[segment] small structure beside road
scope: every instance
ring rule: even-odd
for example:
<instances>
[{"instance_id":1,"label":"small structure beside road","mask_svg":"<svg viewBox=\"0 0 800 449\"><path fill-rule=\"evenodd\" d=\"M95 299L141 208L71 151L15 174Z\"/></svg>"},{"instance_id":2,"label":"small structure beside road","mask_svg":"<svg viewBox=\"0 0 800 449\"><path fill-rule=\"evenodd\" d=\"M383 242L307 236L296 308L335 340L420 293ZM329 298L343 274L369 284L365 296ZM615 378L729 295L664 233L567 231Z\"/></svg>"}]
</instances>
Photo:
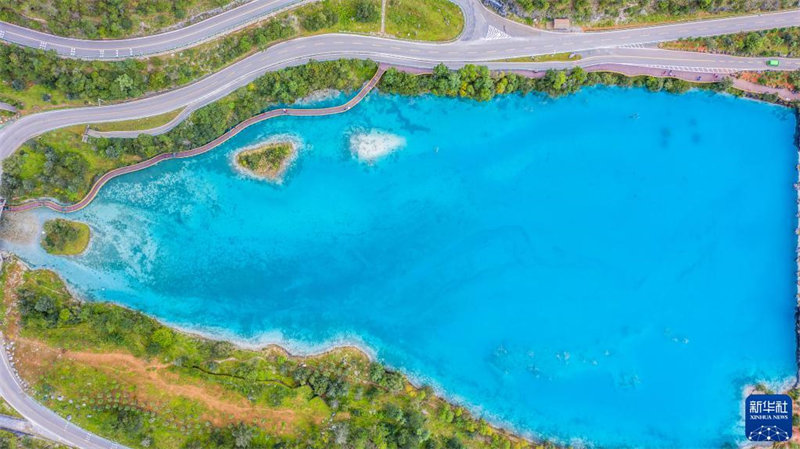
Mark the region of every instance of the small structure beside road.
<instances>
[{"instance_id":1,"label":"small structure beside road","mask_svg":"<svg viewBox=\"0 0 800 449\"><path fill-rule=\"evenodd\" d=\"M553 29L556 30L562 31L566 31L570 30L571 26L571 22L570 19L566 18L557 18L553 20Z\"/></svg>"}]
</instances>

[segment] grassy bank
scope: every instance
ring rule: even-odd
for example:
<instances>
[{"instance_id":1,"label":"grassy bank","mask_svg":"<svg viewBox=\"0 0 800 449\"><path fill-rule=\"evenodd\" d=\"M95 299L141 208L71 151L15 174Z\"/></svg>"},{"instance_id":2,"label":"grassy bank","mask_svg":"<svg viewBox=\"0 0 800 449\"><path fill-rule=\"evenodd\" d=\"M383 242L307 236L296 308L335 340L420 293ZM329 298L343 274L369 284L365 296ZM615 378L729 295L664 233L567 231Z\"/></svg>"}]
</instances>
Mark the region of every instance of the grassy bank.
<instances>
[{"instance_id":1,"label":"grassy bank","mask_svg":"<svg viewBox=\"0 0 800 449\"><path fill-rule=\"evenodd\" d=\"M548 25L553 18L570 18L574 24L593 29L648 25L681 21L717 18L750 13L774 11L796 7L796 3L789 0L768 1L764 0L745 2L737 0L642 0L635 2L627 2L620 0L606 0L594 2L582 0L558 0L554 1L536 0L499 0L511 17L526 23L542 26Z\"/></svg>"},{"instance_id":2,"label":"grassy bank","mask_svg":"<svg viewBox=\"0 0 800 449\"><path fill-rule=\"evenodd\" d=\"M29 436L17 435L11 432L0 430L0 448L5 449L68 449L68 447L55 443L49 441L31 437Z\"/></svg>"},{"instance_id":3,"label":"grassy bank","mask_svg":"<svg viewBox=\"0 0 800 449\"><path fill-rule=\"evenodd\" d=\"M179 109L162 114L139 119L122 121L93 124L89 125L91 129L102 132L113 131L122 131L145 130L158 127L166 124L178 116L183 109Z\"/></svg>"},{"instance_id":4,"label":"grassy bank","mask_svg":"<svg viewBox=\"0 0 800 449\"><path fill-rule=\"evenodd\" d=\"M789 27L785 28L723 35L699 38L690 38L659 44L662 48L691 51L728 54L737 56L758 57L786 57L795 58L800 57L800 27Z\"/></svg>"},{"instance_id":5,"label":"grassy bank","mask_svg":"<svg viewBox=\"0 0 800 449\"><path fill-rule=\"evenodd\" d=\"M445 41L455 39L463 28L463 14L457 6L449 0L387 0L386 23L386 33L401 39L431 41Z\"/></svg>"},{"instance_id":6,"label":"grassy bank","mask_svg":"<svg viewBox=\"0 0 800 449\"><path fill-rule=\"evenodd\" d=\"M544 55L530 56L526 56L514 58L501 59L502 62L541 62L564 61L576 61L582 59L581 55L574 53L564 52L566 53L556 53Z\"/></svg>"},{"instance_id":7,"label":"grassy bank","mask_svg":"<svg viewBox=\"0 0 800 449\"><path fill-rule=\"evenodd\" d=\"M92 138L86 143L80 141L80 129L58 131L47 133L26 144L16 153L4 161L0 192L13 203L35 197L52 197L64 202L75 202L85 195L96 178L114 168L136 162L160 153L182 151L200 146L214 139L236 124L277 103L289 103L319 89L354 90L369 78L377 67L372 61L343 60L334 62L315 63L270 73L219 101L194 112L191 117L169 132L156 137L142 135L135 139L118 139ZM378 87L385 92L409 95L429 94L486 101L500 94L540 92L554 97L577 92L581 87L598 84L643 87L655 91L684 92L692 86L682 80L645 77L630 78L612 73L587 73L579 68L568 71L549 71L541 79L532 79L510 73L490 73L487 68L469 65L453 73L440 64L432 75L412 75L391 69L383 77ZM720 83L703 87L724 90L728 85Z\"/></svg>"},{"instance_id":8,"label":"grassy bank","mask_svg":"<svg viewBox=\"0 0 800 449\"><path fill-rule=\"evenodd\" d=\"M198 449L231 448L362 448L491 449L551 448L551 443L532 444L503 432L434 395L430 388L412 386L401 374L388 370L356 350L343 348L313 357L294 357L275 347L259 351L242 349L225 342L206 339L175 331L144 315L113 304L74 301L56 273L42 270L30 271L13 258L3 264L2 282L3 306L8 312L2 325L5 335L15 341L19 373L30 383L32 396L82 427L135 448L149 447Z\"/></svg>"},{"instance_id":9,"label":"grassy bank","mask_svg":"<svg viewBox=\"0 0 800 449\"><path fill-rule=\"evenodd\" d=\"M76 222L60 218L46 221L44 225L44 235L41 241L41 245L48 253L56 255L76 255L82 253L88 246L90 239L90 231L89 226L84 223Z\"/></svg>"},{"instance_id":10,"label":"grassy bank","mask_svg":"<svg viewBox=\"0 0 800 449\"><path fill-rule=\"evenodd\" d=\"M23 113L27 113L66 106L95 105L99 102L111 102L140 97L148 93L171 89L188 83L216 71L255 52L287 39L314 34L334 32L351 32L377 34L380 30L380 0L323 0L316 3L302 6L239 31L204 44L171 54L144 59L112 62L75 60L58 57L55 53L9 45L0 45L0 100L16 105ZM463 17L459 9L447 0L390 0L387 9L387 32L398 37L422 40L450 40L455 38L463 27Z\"/></svg>"}]
</instances>

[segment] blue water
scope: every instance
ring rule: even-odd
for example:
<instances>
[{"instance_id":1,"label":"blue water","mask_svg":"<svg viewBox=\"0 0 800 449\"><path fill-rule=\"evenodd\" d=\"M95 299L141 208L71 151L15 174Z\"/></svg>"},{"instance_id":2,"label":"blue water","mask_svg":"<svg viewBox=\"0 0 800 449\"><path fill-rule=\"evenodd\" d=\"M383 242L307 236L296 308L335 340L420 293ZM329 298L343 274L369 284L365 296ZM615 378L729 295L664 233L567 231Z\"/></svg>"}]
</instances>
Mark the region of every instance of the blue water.
<instances>
[{"instance_id":1,"label":"blue water","mask_svg":"<svg viewBox=\"0 0 800 449\"><path fill-rule=\"evenodd\" d=\"M90 207L72 217L92 224L94 240L86 256L70 259L50 257L34 246L10 245L32 263L56 268L78 289L91 296L130 305L172 323L254 341L277 341L302 351L317 350L332 342L358 342L385 362L433 385L487 417L527 434L600 445L669 448L713 447L742 441L742 393L746 385L757 381L782 382L794 374L793 306L794 302L795 120L790 110L698 91L679 96L600 87L556 101L533 97L503 97L488 103L375 95L347 114L325 118L283 118L256 125L217 150L192 160L171 162L113 181ZM288 134L304 142L301 154L282 186L247 178L231 168L232 151L278 134ZM350 136L375 129L405 139L404 147L370 165L355 158L350 151ZM52 213L36 212L40 221Z\"/></svg>"}]
</instances>

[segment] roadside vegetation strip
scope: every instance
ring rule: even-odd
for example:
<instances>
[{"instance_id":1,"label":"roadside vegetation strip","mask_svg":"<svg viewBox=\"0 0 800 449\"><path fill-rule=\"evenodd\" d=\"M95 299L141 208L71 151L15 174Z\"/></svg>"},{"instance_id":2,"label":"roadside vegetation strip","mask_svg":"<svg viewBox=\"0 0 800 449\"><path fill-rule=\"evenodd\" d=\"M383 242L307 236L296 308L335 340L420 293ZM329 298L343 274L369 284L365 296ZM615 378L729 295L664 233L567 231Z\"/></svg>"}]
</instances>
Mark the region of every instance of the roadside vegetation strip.
<instances>
[{"instance_id":1,"label":"roadside vegetation strip","mask_svg":"<svg viewBox=\"0 0 800 449\"><path fill-rule=\"evenodd\" d=\"M800 57L800 26L776 29L728 34L706 37L682 39L675 41L661 43L659 46L666 49L724 54L747 57L780 57L793 58Z\"/></svg>"},{"instance_id":2,"label":"roadside vegetation strip","mask_svg":"<svg viewBox=\"0 0 800 449\"><path fill-rule=\"evenodd\" d=\"M509 58L497 60L496 62L518 62L522 63L529 62L542 62L565 61L577 61L582 59L581 55L577 53L567 52L559 53L533 56L526 56L514 58Z\"/></svg>"},{"instance_id":3,"label":"roadside vegetation strip","mask_svg":"<svg viewBox=\"0 0 800 449\"><path fill-rule=\"evenodd\" d=\"M301 117L322 116L344 113L356 105L375 87L386 70L385 66L381 65L373 76L354 97L342 105L324 108L279 108L271 110L250 118L240 123L222 135L208 143L199 147L185 151L161 154L147 160L131 165L122 167L109 171L98 179L84 198L78 202L70 205L64 205L50 199L39 199L26 201L20 204L7 206L7 210L11 212L21 212L41 207L45 207L58 212L69 213L78 211L90 204L105 184L116 177L145 169L167 160L193 157L207 152L227 141L248 127L256 123L280 116L297 116Z\"/></svg>"},{"instance_id":4,"label":"roadside vegetation strip","mask_svg":"<svg viewBox=\"0 0 800 449\"><path fill-rule=\"evenodd\" d=\"M23 114L57 107L89 105L122 101L183 86L283 41L309 35L340 32L368 34L380 33L380 0L321 0L314 3L304 4L232 33L187 49L145 59L131 59L123 61L92 61L63 58L52 52L10 45L0 44L0 100L17 106ZM455 39L462 31L465 19L459 7L447 0L395 0L387 9L387 25L399 38L447 41ZM68 84L63 81L65 72L70 74ZM412 8L420 8L427 16L419 17L420 12Z\"/></svg>"},{"instance_id":5,"label":"roadside vegetation strip","mask_svg":"<svg viewBox=\"0 0 800 449\"><path fill-rule=\"evenodd\" d=\"M764 68L779 69L743 72L739 74L739 86L759 85L778 90L781 98L790 98L800 91L800 70L794 71L780 71L782 60L777 58L795 58L800 57L800 26L722 35L699 38L690 38L661 43L660 48L683 51L690 51L746 57L763 57L772 58ZM751 87L747 89L752 92L760 91L764 89Z\"/></svg>"},{"instance_id":6,"label":"roadside vegetation strip","mask_svg":"<svg viewBox=\"0 0 800 449\"><path fill-rule=\"evenodd\" d=\"M547 1L543 0L505 0L486 3L491 7L504 13L510 18L540 28L550 27L555 19L565 18L570 19L573 27L584 27L585 31L606 30L698 20L724 18L759 12L773 12L797 7L797 2L789 0L741 2L737 0L717 0L713 2L702 0L644 0L637 2L627 2L623 0L611 0L600 2L574 2L566 0Z\"/></svg>"},{"instance_id":7,"label":"roadside vegetation strip","mask_svg":"<svg viewBox=\"0 0 800 449\"><path fill-rule=\"evenodd\" d=\"M122 121L98 123L89 125L89 128L99 133L112 132L139 131L161 127L169 123L177 117L185 108L181 108L159 115L130 120Z\"/></svg>"}]
</instances>

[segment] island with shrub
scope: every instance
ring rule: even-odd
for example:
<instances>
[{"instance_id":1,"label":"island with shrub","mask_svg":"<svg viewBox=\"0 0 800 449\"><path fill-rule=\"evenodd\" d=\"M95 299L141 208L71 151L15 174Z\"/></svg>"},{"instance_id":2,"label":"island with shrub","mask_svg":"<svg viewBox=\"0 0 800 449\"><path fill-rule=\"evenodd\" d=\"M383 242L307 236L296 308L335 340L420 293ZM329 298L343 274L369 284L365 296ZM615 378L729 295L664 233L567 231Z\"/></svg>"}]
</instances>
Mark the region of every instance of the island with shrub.
<instances>
[{"instance_id":1,"label":"island with shrub","mask_svg":"<svg viewBox=\"0 0 800 449\"><path fill-rule=\"evenodd\" d=\"M275 182L280 182L294 159L297 151L297 147L292 141L274 141L254 146L236 153L235 158L235 162L238 168L248 174L253 176Z\"/></svg>"},{"instance_id":2,"label":"island with shrub","mask_svg":"<svg viewBox=\"0 0 800 449\"><path fill-rule=\"evenodd\" d=\"M44 234L40 244L48 253L56 255L77 255L83 253L88 246L90 239L90 229L88 225L84 223L59 218L46 221L44 225Z\"/></svg>"}]
</instances>

